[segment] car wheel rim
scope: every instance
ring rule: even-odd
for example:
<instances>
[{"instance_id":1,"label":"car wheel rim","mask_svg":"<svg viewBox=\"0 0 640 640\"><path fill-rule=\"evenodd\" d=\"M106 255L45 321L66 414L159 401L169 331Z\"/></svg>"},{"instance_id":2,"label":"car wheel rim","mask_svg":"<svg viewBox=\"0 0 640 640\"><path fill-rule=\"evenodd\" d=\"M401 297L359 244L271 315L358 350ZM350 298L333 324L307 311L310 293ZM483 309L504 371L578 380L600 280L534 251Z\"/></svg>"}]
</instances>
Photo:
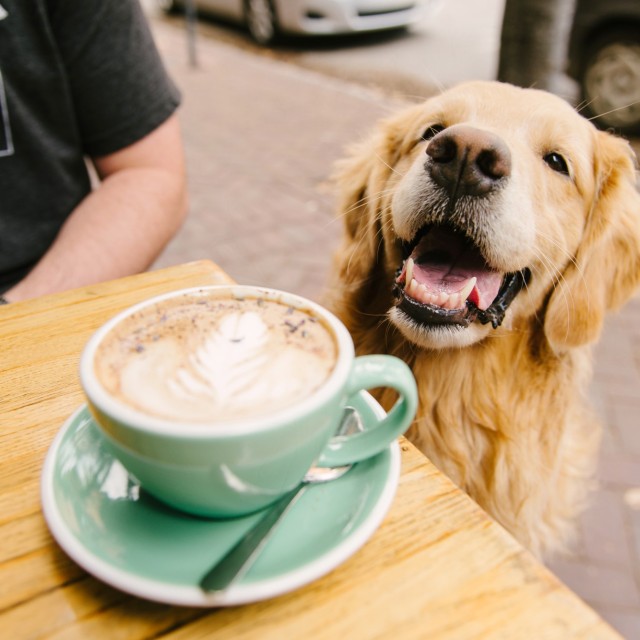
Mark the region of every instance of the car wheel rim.
<instances>
[{"instance_id":1,"label":"car wheel rim","mask_svg":"<svg viewBox=\"0 0 640 640\"><path fill-rule=\"evenodd\" d=\"M640 45L623 44L616 43L607 46L600 50L586 71L584 82L585 98L589 103L590 111L600 117L604 124L616 127L637 126L640 122Z\"/></svg>"},{"instance_id":2,"label":"car wheel rim","mask_svg":"<svg viewBox=\"0 0 640 640\"><path fill-rule=\"evenodd\" d=\"M269 0L248 0L248 7L247 18L250 31L259 42L268 42L273 38L275 31L275 17L271 6Z\"/></svg>"}]
</instances>

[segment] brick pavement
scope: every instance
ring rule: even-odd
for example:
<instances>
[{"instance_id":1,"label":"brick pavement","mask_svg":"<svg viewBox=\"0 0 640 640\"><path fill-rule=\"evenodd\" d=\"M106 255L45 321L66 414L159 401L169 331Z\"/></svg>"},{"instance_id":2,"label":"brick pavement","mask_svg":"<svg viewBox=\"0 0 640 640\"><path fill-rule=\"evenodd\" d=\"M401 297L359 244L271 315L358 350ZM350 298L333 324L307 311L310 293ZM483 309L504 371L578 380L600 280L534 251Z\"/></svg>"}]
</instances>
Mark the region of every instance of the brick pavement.
<instances>
[{"instance_id":1,"label":"brick pavement","mask_svg":"<svg viewBox=\"0 0 640 640\"><path fill-rule=\"evenodd\" d=\"M341 156L346 145L360 137L379 118L397 106L389 96L210 40L198 40L198 68L189 67L184 33L163 21L151 20L163 58L184 94L182 118L190 179L191 213L185 226L157 262L157 267L203 258L213 259L238 281L287 289L319 300L341 228L334 218L334 199L328 182L334 161ZM600 469L591 507L582 520L580 541L573 556L554 560L550 565L557 575L629 639L640 638L640 409L640 298L636 298L622 313L610 319L597 351L592 396L606 426Z\"/></svg>"},{"instance_id":2,"label":"brick pavement","mask_svg":"<svg viewBox=\"0 0 640 640\"><path fill-rule=\"evenodd\" d=\"M188 158L191 204L189 221L158 262L159 266L202 257L212 258L238 281L288 289L314 299L320 296L332 253L341 227L334 219L329 177L335 160L342 155L344 146L364 131L391 107L378 95L365 89L201 38L198 44L198 68L188 67L184 34L164 23L156 24L155 33L168 67L185 95L182 120Z\"/></svg>"}]
</instances>

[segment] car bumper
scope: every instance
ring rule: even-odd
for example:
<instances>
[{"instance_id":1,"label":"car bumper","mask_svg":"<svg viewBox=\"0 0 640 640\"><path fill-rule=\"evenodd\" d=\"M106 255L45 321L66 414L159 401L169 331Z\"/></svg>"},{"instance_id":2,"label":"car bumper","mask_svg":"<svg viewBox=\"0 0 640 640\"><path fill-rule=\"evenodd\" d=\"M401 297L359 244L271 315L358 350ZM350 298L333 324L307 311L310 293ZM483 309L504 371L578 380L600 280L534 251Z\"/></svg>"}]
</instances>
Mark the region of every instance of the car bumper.
<instances>
[{"instance_id":1,"label":"car bumper","mask_svg":"<svg viewBox=\"0 0 640 640\"><path fill-rule=\"evenodd\" d=\"M369 31L397 28L409 25L419 20L425 13L432 0L338 0L317 2L317 0L281 0L276 3L279 25L282 30L290 33L319 34L333 34Z\"/></svg>"}]
</instances>

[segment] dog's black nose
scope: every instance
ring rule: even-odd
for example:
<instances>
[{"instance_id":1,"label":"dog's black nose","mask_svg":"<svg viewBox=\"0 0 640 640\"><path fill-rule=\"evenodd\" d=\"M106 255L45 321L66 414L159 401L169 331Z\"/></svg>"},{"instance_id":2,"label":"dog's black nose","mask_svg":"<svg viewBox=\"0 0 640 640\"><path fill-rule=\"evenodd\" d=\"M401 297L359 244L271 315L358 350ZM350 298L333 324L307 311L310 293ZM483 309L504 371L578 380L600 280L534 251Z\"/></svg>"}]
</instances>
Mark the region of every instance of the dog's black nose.
<instances>
[{"instance_id":1,"label":"dog's black nose","mask_svg":"<svg viewBox=\"0 0 640 640\"><path fill-rule=\"evenodd\" d=\"M440 132L430 140L426 152L433 162L427 163L427 168L434 181L447 190L452 197L463 195L481 196L487 194L511 174L511 154L505 142L495 134L466 125L455 125Z\"/></svg>"}]
</instances>

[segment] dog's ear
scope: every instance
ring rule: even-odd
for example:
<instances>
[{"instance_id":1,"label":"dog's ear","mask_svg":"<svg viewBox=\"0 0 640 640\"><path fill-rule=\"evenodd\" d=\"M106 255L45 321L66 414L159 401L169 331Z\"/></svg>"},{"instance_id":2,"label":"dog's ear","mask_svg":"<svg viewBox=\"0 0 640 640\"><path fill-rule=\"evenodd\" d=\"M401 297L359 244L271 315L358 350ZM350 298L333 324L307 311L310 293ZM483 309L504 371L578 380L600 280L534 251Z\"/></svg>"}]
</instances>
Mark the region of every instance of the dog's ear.
<instances>
[{"instance_id":1,"label":"dog's ear","mask_svg":"<svg viewBox=\"0 0 640 640\"><path fill-rule=\"evenodd\" d=\"M640 194L637 189L633 152L626 141L603 132L597 132L596 155L596 168L597 192L586 222L581 243L575 258L561 275L558 283L549 300L545 317L545 332L550 345L557 351L596 341L600 335L606 311L620 307L629 299L640 283Z\"/></svg>"},{"instance_id":2,"label":"dog's ear","mask_svg":"<svg viewBox=\"0 0 640 640\"><path fill-rule=\"evenodd\" d=\"M375 260L376 209L375 187L372 180L377 161L378 135L350 147L348 156L336 164L335 180L338 190L338 212L343 224L343 243L339 253L342 260L341 276L344 282L355 282L363 277Z\"/></svg>"},{"instance_id":3,"label":"dog's ear","mask_svg":"<svg viewBox=\"0 0 640 640\"><path fill-rule=\"evenodd\" d=\"M352 285L359 288L377 266L382 239L381 234L381 202L386 193L386 185L398 152L398 145L390 121L381 121L369 137L350 147L347 157L337 163L334 178L338 191L338 215L342 221L344 231L342 244L336 255L337 265L336 271L342 285Z\"/></svg>"},{"instance_id":4,"label":"dog's ear","mask_svg":"<svg viewBox=\"0 0 640 640\"><path fill-rule=\"evenodd\" d=\"M355 284L368 277L376 266L382 245L381 211L390 202L389 181L392 174L398 174L395 167L400 158L409 154L422 133L421 124L425 105L417 104L406 107L379 121L369 136L349 148L347 157L337 163L333 178L338 190L338 214L342 219L344 232L342 245L337 254L338 262L337 271L341 272L341 282ZM415 130L416 136L410 133Z\"/></svg>"}]
</instances>

